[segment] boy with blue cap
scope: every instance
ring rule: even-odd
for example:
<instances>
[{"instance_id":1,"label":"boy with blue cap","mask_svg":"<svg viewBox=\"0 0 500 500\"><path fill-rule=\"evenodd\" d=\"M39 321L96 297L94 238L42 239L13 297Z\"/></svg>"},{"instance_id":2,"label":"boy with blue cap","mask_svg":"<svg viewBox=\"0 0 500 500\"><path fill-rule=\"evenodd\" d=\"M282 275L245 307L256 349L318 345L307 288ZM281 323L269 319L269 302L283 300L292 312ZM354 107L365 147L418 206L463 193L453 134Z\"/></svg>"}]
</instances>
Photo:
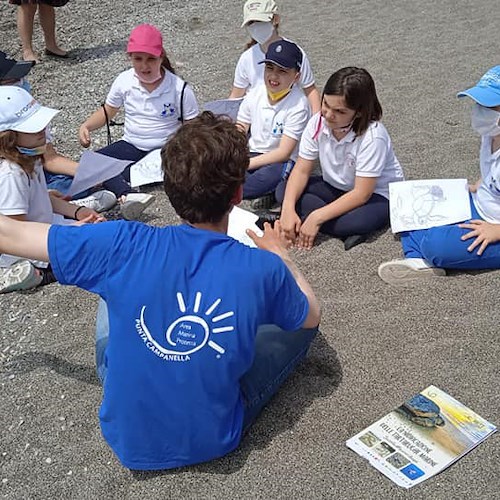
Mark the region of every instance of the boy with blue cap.
<instances>
[{"instance_id":1,"label":"boy with blue cap","mask_svg":"<svg viewBox=\"0 0 500 500\"><path fill-rule=\"evenodd\" d=\"M495 66L485 73L475 86L457 94L458 97L468 96L474 101L471 118L472 128L481 136L480 163L481 178L474 184L469 187L470 192L471 220L455 225L450 225L403 233L400 239L406 259L392 261L381 264L378 270L379 277L390 284L407 284L414 281L445 275L445 269L496 269L500 267L500 66Z\"/></svg>"},{"instance_id":2,"label":"boy with blue cap","mask_svg":"<svg viewBox=\"0 0 500 500\"><path fill-rule=\"evenodd\" d=\"M243 198L260 200L254 203L252 208L269 208L274 202L274 190L282 178L288 175L296 160L300 138L309 118L309 105L306 97L296 84L299 80L303 57L300 48L292 42L285 40L278 40L270 45L261 64L265 64L264 82L253 89L245 96L238 112L237 122L241 129L250 133L249 146L251 157L243 190Z\"/></svg>"}]
</instances>

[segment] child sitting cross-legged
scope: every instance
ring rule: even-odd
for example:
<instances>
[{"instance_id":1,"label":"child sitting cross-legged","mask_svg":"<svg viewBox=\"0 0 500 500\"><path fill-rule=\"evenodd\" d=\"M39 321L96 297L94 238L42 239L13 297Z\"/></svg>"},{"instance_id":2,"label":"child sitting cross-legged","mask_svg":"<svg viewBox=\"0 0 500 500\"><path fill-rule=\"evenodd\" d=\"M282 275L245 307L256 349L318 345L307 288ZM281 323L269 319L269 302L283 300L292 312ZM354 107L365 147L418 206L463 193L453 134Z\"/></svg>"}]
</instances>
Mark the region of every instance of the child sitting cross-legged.
<instances>
[{"instance_id":1,"label":"child sitting cross-legged","mask_svg":"<svg viewBox=\"0 0 500 500\"><path fill-rule=\"evenodd\" d=\"M253 199L252 208L270 208L275 202L274 191L280 181L288 175L296 160L299 141L309 117L309 105L306 97L296 84L299 80L303 54L295 43L280 39L270 45L262 62L265 66L264 75L264 83L258 85L245 96L238 113L237 122L240 128L246 132L250 132L249 145L251 157L243 189L243 198Z\"/></svg>"}]
</instances>

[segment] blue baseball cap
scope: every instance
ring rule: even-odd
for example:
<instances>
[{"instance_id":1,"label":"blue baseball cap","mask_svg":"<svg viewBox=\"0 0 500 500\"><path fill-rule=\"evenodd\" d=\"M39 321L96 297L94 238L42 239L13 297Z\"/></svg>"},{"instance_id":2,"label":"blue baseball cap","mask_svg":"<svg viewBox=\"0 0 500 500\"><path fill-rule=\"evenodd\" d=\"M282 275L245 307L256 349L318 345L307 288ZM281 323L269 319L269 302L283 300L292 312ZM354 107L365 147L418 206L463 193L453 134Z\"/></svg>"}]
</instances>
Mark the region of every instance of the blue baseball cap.
<instances>
[{"instance_id":1,"label":"blue baseball cap","mask_svg":"<svg viewBox=\"0 0 500 500\"><path fill-rule=\"evenodd\" d=\"M456 97L462 97L467 96L471 98L480 105L487 107L494 107L500 105L500 65L492 68L485 73L474 87L471 88L458 93Z\"/></svg>"},{"instance_id":2,"label":"blue baseball cap","mask_svg":"<svg viewBox=\"0 0 500 500\"><path fill-rule=\"evenodd\" d=\"M259 64L269 62L286 69L294 68L300 71L302 64L303 57L302 52L298 46L294 43L286 40L279 40L270 44L266 53L264 60L259 62Z\"/></svg>"}]
</instances>

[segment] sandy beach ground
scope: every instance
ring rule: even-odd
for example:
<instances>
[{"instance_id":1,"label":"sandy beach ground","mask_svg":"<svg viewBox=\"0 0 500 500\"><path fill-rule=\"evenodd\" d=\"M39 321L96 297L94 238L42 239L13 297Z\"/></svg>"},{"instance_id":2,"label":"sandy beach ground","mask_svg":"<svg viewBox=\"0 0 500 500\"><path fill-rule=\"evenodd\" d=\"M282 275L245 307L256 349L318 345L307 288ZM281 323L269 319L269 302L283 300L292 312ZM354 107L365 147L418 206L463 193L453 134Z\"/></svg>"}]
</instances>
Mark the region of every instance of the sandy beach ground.
<instances>
[{"instance_id":1,"label":"sandy beach ground","mask_svg":"<svg viewBox=\"0 0 500 500\"><path fill-rule=\"evenodd\" d=\"M401 289L388 287L377 277L377 265L400 255L400 245L388 231L346 253L338 240L322 238L311 252L295 252L294 257L320 296L324 312L321 332L306 362L275 397L237 451L213 463L157 474L136 474L122 467L101 437L97 415L102 392L95 375L93 338L96 297L80 290L54 284L30 293L16 293L0 296L0 496L10 499L109 498L308 498L364 499L380 498L491 499L500 497L500 439L495 435L443 473L405 493L346 447L344 442L415 393L434 383L493 423L500 424L499 313L499 272L457 273L432 283ZM319 89L333 71L347 65L365 66L374 77L384 112L384 121L408 178L465 177L472 181L478 177L478 140L469 127L470 102L455 98L456 92L472 85L490 67L500 63L498 40L498 3L492 0L351 1L284 0L282 4L282 33L300 43L309 55ZM156 24L164 32L165 46L181 75L193 85L200 103L228 95L234 67L247 37L240 27L243 2L217 0L114 2L107 0L73 0L57 11L60 43L72 51L72 58L65 61L44 58L29 74L35 95L45 104L63 110L54 121L53 131L58 149L76 159L82 153L76 137L79 124L103 101L114 77L128 66L123 49L131 28L144 21ZM20 57L13 5L0 3L0 49ZM171 206L157 187L158 202L146 212L145 222L160 225L176 222ZM105 132L94 135L94 148L105 144ZM36 47L43 48L37 23Z\"/></svg>"}]
</instances>

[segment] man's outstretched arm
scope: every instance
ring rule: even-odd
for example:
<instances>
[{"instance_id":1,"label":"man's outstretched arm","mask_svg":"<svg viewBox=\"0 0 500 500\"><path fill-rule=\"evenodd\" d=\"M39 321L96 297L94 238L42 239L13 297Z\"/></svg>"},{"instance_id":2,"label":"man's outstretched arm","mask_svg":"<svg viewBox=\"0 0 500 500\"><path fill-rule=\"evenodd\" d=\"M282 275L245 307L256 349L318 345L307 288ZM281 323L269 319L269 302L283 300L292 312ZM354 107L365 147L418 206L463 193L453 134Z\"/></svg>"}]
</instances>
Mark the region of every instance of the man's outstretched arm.
<instances>
[{"instance_id":1,"label":"man's outstretched arm","mask_svg":"<svg viewBox=\"0 0 500 500\"><path fill-rule=\"evenodd\" d=\"M0 214L0 252L36 260L45 261L49 261L48 250L48 233L50 225L41 223L18 221Z\"/></svg>"}]
</instances>

